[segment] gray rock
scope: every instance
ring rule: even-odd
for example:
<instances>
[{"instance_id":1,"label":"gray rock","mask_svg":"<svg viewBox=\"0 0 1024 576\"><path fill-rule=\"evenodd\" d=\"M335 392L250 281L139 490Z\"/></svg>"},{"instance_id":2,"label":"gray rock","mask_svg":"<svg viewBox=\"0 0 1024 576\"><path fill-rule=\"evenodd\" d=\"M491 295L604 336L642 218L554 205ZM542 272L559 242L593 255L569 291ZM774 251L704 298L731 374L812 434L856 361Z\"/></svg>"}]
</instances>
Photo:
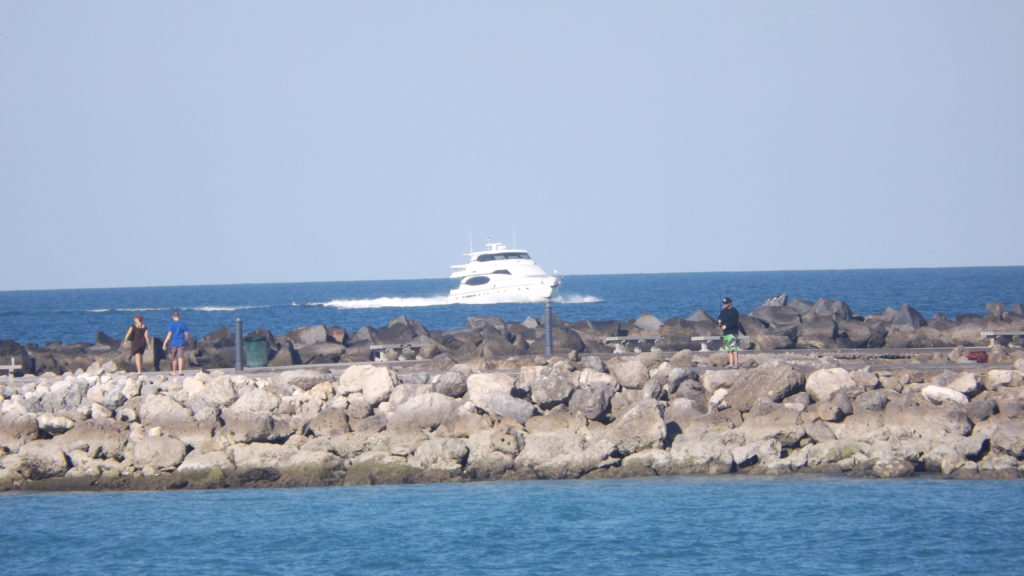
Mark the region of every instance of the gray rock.
<instances>
[{"instance_id":1,"label":"gray rock","mask_svg":"<svg viewBox=\"0 0 1024 576\"><path fill-rule=\"evenodd\" d=\"M539 368L539 373L530 386L531 400L543 410L548 410L559 404L566 404L577 386L576 374L561 366ZM531 372L530 368L522 368L521 375Z\"/></svg>"},{"instance_id":2,"label":"gray rock","mask_svg":"<svg viewBox=\"0 0 1024 576\"><path fill-rule=\"evenodd\" d=\"M579 414L591 420L604 420L611 406L611 400L619 386L612 376L587 369L581 372L579 382L579 388L574 391L569 403L570 412Z\"/></svg>"},{"instance_id":3,"label":"gray rock","mask_svg":"<svg viewBox=\"0 0 1024 576\"><path fill-rule=\"evenodd\" d=\"M37 438L39 434L37 418L31 414L9 413L1 413L0 418L0 447L11 452L16 452L25 444Z\"/></svg>"},{"instance_id":4,"label":"gray rock","mask_svg":"<svg viewBox=\"0 0 1024 576\"><path fill-rule=\"evenodd\" d=\"M388 399L392 390L398 385L398 379L392 370L386 367L363 364L351 366L345 370L340 379L338 393L361 392L365 400L373 407Z\"/></svg>"},{"instance_id":5,"label":"gray rock","mask_svg":"<svg viewBox=\"0 0 1024 576\"><path fill-rule=\"evenodd\" d=\"M33 480L45 479L63 475L70 467L68 458L56 443L45 440L32 440L21 447L17 454L20 461L16 471L26 478ZM11 468L5 463L4 467Z\"/></svg>"},{"instance_id":6,"label":"gray rock","mask_svg":"<svg viewBox=\"0 0 1024 576\"><path fill-rule=\"evenodd\" d=\"M785 364L769 364L750 370L742 371L741 375L734 381L728 391L727 400L729 405L743 412L750 411L758 399L766 399L772 402L779 402L802 387L804 379L802 375L790 366Z\"/></svg>"},{"instance_id":7,"label":"gray rock","mask_svg":"<svg viewBox=\"0 0 1024 576\"><path fill-rule=\"evenodd\" d=\"M304 347L327 342L327 330L325 326L321 325L316 325L297 329L287 333L283 338L292 344L298 349Z\"/></svg>"},{"instance_id":8,"label":"gray rock","mask_svg":"<svg viewBox=\"0 0 1024 576\"><path fill-rule=\"evenodd\" d=\"M168 396L160 394L154 394L143 397L138 413L140 422L147 427L159 427L169 429L176 429L194 425L191 411L187 408Z\"/></svg>"},{"instance_id":9,"label":"gray rock","mask_svg":"<svg viewBox=\"0 0 1024 576\"><path fill-rule=\"evenodd\" d=\"M510 375L502 373L487 373L485 374L473 374L467 380L467 390L466 398L481 409L499 418L508 417L524 424L533 414L535 409L533 405L525 400L512 397L512 391L515 384L514 380Z\"/></svg>"},{"instance_id":10,"label":"gray rock","mask_svg":"<svg viewBox=\"0 0 1024 576\"><path fill-rule=\"evenodd\" d=\"M785 306L775 306L766 304L751 311L750 316L765 323L770 327L775 328L783 328L794 327L801 323L800 313L795 309Z\"/></svg>"},{"instance_id":11,"label":"gray rock","mask_svg":"<svg viewBox=\"0 0 1024 576\"><path fill-rule=\"evenodd\" d=\"M295 369L276 372L272 375L273 382L284 389L291 389L293 388L308 391L318 384L329 382L333 384L335 380L328 369Z\"/></svg>"},{"instance_id":12,"label":"gray rock","mask_svg":"<svg viewBox=\"0 0 1024 576\"><path fill-rule=\"evenodd\" d=\"M466 377L461 373L454 371L446 371L430 377L430 386L433 391L455 398L459 398L465 395L468 389L466 382Z\"/></svg>"},{"instance_id":13,"label":"gray rock","mask_svg":"<svg viewBox=\"0 0 1024 576\"><path fill-rule=\"evenodd\" d=\"M614 358L610 359L606 362L608 370L615 378L622 387L632 389L640 389L650 378L650 374L646 366L638 359L634 357L626 357L622 358Z\"/></svg>"},{"instance_id":14,"label":"gray rock","mask_svg":"<svg viewBox=\"0 0 1024 576\"><path fill-rule=\"evenodd\" d=\"M614 444L617 450L622 454L629 454L652 448L662 448L666 437L666 426L663 416L663 406L658 402L652 399L644 399L634 405L621 417L608 426L607 431L611 434L604 437Z\"/></svg>"},{"instance_id":15,"label":"gray rock","mask_svg":"<svg viewBox=\"0 0 1024 576\"><path fill-rule=\"evenodd\" d=\"M178 439L166 436L153 436L135 439L129 443L127 451L133 464L138 468L151 467L158 469L174 469L183 461L186 454L186 445Z\"/></svg>"},{"instance_id":16,"label":"gray rock","mask_svg":"<svg viewBox=\"0 0 1024 576\"><path fill-rule=\"evenodd\" d=\"M388 421L388 430L398 433L422 430L432 431L439 427L445 421L453 417L461 402L445 395L434 392L427 392L416 396L399 405Z\"/></svg>"}]
</instances>

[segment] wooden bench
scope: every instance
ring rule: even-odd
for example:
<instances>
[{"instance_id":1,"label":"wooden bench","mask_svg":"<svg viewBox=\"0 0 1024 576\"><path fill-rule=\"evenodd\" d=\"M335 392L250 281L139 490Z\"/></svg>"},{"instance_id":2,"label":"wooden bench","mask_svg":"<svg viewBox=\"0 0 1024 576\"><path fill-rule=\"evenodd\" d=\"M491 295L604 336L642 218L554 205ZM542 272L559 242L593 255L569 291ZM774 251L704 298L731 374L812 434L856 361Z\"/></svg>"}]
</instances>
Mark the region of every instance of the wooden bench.
<instances>
[{"instance_id":1,"label":"wooden bench","mask_svg":"<svg viewBox=\"0 0 1024 576\"><path fill-rule=\"evenodd\" d=\"M630 352L630 345L632 345L632 351L637 353L642 352L642 344L647 343L652 347L661 340L661 336L612 336L603 338L604 344L614 346L614 353L626 353Z\"/></svg>"},{"instance_id":2,"label":"wooden bench","mask_svg":"<svg viewBox=\"0 0 1024 576\"><path fill-rule=\"evenodd\" d=\"M424 344L408 343L402 344L378 344L370 346L370 358L374 361L385 361L385 353L390 350L397 350L404 353L407 350L414 351L424 347Z\"/></svg>"},{"instance_id":3,"label":"wooden bench","mask_svg":"<svg viewBox=\"0 0 1024 576\"><path fill-rule=\"evenodd\" d=\"M997 338L1001 337L1014 338L1024 337L1024 331L983 331L981 335L990 339L990 347L996 345Z\"/></svg>"},{"instance_id":4,"label":"wooden bench","mask_svg":"<svg viewBox=\"0 0 1024 576\"><path fill-rule=\"evenodd\" d=\"M22 365L16 364L14 359L15 358L11 357L9 365L0 365L0 369L7 370L8 372L8 379L9 385L13 386L14 382L14 373L22 368Z\"/></svg>"},{"instance_id":5,"label":"wooden bench","mask_svg":"<svg viewBox=\"0 0 1024 576\"><path fill-rule=\"evenodd\" d=\"M691 337L691 341L697 341L701 342L701 351L710 351L708 346L708 342L713 341L718 341L722 340L722 335L700 335ZM747 336L743 335L737 336L737 341L742 341L747 339Z\"/></svg>"}]
</instances>

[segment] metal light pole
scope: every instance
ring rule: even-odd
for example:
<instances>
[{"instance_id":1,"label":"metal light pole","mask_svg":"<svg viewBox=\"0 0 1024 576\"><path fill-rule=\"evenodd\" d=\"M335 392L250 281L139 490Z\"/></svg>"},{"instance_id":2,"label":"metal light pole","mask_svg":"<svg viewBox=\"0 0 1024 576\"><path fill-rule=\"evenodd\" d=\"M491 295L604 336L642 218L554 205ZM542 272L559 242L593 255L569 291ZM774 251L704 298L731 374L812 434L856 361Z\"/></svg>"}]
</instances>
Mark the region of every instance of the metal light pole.
<instances>
[{"instance_id":1,"label":"metal light pole","mask_svg":"<svg viewBox=\"0 0 1024 576\"><path fill-rule=\"evenodd\" d=\"M242 352L242 321L240 317L236 317L235 351L235 371L243 371Z\"/></svg>"},{"instance_id":2,"label":"metal light pole","mask_svg":"<svg viewBox=\"0 0 1024 576\"><path fill-rule=\"evenodd\" d=\"M546 298L545 311L545 354L550 356L552 353L552 316L551 297Z\"/></svg>"}]
</instances>

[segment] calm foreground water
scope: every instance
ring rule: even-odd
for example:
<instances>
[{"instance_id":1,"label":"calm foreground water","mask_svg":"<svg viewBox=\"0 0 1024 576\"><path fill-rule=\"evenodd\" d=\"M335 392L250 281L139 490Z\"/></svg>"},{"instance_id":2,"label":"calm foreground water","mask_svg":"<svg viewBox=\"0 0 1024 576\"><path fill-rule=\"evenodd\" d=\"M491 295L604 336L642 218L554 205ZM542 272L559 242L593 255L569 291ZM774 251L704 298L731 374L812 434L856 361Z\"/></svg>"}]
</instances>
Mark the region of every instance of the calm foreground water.
<instances>
[{"instance_id":1,"label":"calm foreground water","mask_svg":"<svg viewBox=\"0 0 1024 576\"><path fill-rule=\"evenodd\" d=\"M180 310L193 335L201 337L225 326L234 330L236 317L243 321L245 332L264 327L277 335L299 327L322 324L354 331L364 326L381 327L401 314L418 321L431 330L448 330L466 327L466 316L497 316L511 322L544 315L543 304L448 305L447 294L454 282L447 279L410 280L62 290L0 291L0 340L11 339L21 343L94 342L98 331L120 339L136 313L142 313L153 334L163 336L172 310ZM986 303L1024 304L1024 266L922 269L645 274L566 276L552 310L564 320L623 321L648 313L664 320L673 317L687 317L699 309L717 314L721 296L730 295L739 309L745 312L782 293L812 302L822 298L846 301L857 314L868 315L909 303L927 318L940 313L952 318L960 314L984 314Z\"/></svg>"},{"instance_id":2,"label":"calm foreground water","mask_svg":"<svg viewBox=\"0 0 1024 576\"><path fill-rule=\"evenodd\" d=\"M1024 483L1015 481L861 480L838 477L729 477L546 481L191 492L0 494L0 570L7 575L38 574L88 575L99 574L463 574L467 575L606 574L618 575L685 574L1024 574Z\"/></svg>"}]
</instances>

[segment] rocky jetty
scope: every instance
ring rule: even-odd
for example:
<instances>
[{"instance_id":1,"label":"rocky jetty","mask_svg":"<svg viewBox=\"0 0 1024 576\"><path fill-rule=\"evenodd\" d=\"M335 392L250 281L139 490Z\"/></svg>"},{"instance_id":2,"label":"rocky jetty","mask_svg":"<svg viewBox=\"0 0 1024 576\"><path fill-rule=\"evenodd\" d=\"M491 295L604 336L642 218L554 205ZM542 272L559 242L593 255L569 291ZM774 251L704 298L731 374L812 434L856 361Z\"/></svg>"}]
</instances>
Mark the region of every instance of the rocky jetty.
<instances>
[{"instance_id":1,"label":"rocky jetty","mask_svg":"<svg viewBox=\"0 0 1024 576\"><path fill-rule=\"evenodd\" d=\"M745 349L760 351L807 349L813 350L982 346L990 344L984 332L1024 331L1024 306L988 303L985 315L964 315L951 319L938 315L928 320L907 304L878 314L860 317L845 302L823 299L813 302L792 299L783 294L740 316L748 338L741 343ZM414 319L399 316L381 328L365 326L354 332L338 327L308 326L278 336L261 329L244 335L245 340L259 342L269 367L362 362L379 359L390 360L429 359L444 356L460 361L476 359L492 360L545 353L545 325L535 317L512 323L495 317L470 317L464 330L430 331ZM617 350L607 339L611 337L658 337L655 348L663 351L700 350L703 344L692 337L720 335L709 314L699 309L687 318L675 317L663 320L647 315L625 321L583 321L566 323L554 316L551 330L553 354L606 354ZM95 343L49 343L42 345L0 341L0 360L11 358L24 368L23 373L59 374L109 362L126 371L134 367L120 341L99 332ZM188 364L207 369L235 367L235 333L226 326L189 343ZM160 355L160 340L149 349L144 360L145 367L166 368L169 364Z\"/></svg>"},{"instance_id":2,"label":"rocky jetty","mask_svg":"<svg viewBox=\"0 0 1024 576\"><path fill-rule=\"evenodd\" d=\"M39 374L0 380L0 490L160 489L322 485L698 474L842 473L885 478L934 473L959 478L1019 478L1024 472L1024 353L1007 339L985 337L985 331L1014 332L1024 328L1020 306L989 305L985 316L924 319L908 306L861 318L839 301L798 302L779 296L741 318L747 337L740 370L725 369L725 354L702 348L692 337L717 334L707 313L661 321L648 315L624 322L553 323L553 354L543 354L545 328L535 319L509 324L497 318L469 318L467 329L432 333L414 321L400 317L382 329L363 328L354 333L315 325L276 338L263 330L248 336L266 342L269 367L233 371L234 337L226 328L202 338L191 351L189 376L130 372L118 343L100 335L96 344L24 346L9 341L0 343L0 358L11 355ZM615 354L607 337L658 338L653 350Z\"/></svg>"},{"instance_id":3,"label":"rocky jetty","mask_svg":"<svg viewBox=\"0 0 1024 576\"><path fill-rule=\"evenodd\" d=\"M1024 352L995 345L987 364L965 362L962 348L897 358L844 359L800 352L746 354L743 370L723 369L721 352L694 352L510 357L502 361L476 360L460 363L443 354L428 363L380 364L235 372L200 372L190 376L134 375L106 362L72 373L23 378L0 388L0 489L70 490L207 488L613 477L694 474L843 473L888 478L931 472L959 478L1019 478L1024 466Z\"/></svg>"}]
</instances>

